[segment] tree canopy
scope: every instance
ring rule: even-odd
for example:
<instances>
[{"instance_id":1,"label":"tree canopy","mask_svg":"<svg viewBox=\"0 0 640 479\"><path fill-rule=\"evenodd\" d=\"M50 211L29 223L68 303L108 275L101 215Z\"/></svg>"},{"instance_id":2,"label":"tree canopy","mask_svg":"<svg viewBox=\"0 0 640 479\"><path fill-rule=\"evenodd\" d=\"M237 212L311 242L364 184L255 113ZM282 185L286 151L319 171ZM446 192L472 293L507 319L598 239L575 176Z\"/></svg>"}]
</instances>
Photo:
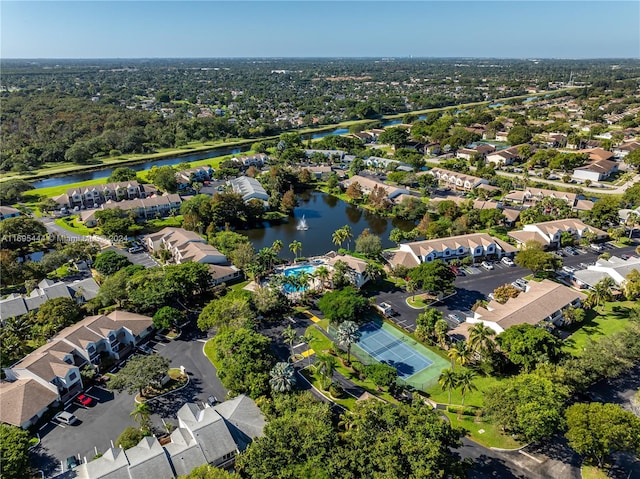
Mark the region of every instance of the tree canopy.
<instances>
[{"instance_id":1,"label":"tree canopy","mask_svg":"<svg viewBox=\"0 0 640 479\"><path fill-rule=\"evenodd\" d=\"M17 427L6 424L0 424L0 456L2 459L2 477L6 479L28 479L32 477L29 468L29 433Z\"/></svg>"},{"instance_id":2,"label":"tree canopy","mask_svg":"<svg viewBox=\"0 0 640 479\"><path fill-rule=\"evenodd\" d=\"M369 309L369 302L352 286L347 286L341 290L338 290L326 293L318 302L318 307L329 320L333 323L339 323L348 320L361 323L364 319L363 315Z\"/></svg>"},{"instance_id":3,"label":"tree canopy","mask_svg":"<svg viewBox=\"0 0 640 479\"><path fill-rule=\"evenodd\" d=\"M107 250L98 254L94 262L94 267L101 275L109 276L122 269L132 264L130 260L124 255L120 254L113 250Z\"/></svg>"},{"instance_id":4,"label":"tree canopy","mask_svg":"<svg viewBox=\"0 0 640 479\"><path fill-rule=\"evenodd\" d=\"M138 392L142 395L145 389L149 386L158 387L163 377L168 373L169 365L169 360L155 353L148 355L141 355L133 356L122 369L115 373L109 382L109 388L120 392L125 390L130 394Z\"/></svg>"},{"instance_id":5,"label":"tree canopy","mask_svg":"<svg viewBox=\"0 0 640 479\"><path fill-rule=\"evenodd\" d=\"M532 370L535 365L540 362L554 362L561 354L562 341L552 334L542 328L533 326L529 324L521 324L512 326L497 336L496 340L510 361L523 368L527 371Z\"/></svg>"},{"instance_id":6,"label":"tree canopy","mask_svg":"<svg viewBox=\"0 0 640 479\"><path fill-rule=\"evenodd\" d=\"M447 265L441 260L430 261L423 263L409 271L409 277L411 281L415 282L419 289L433 293L444 293L452 291L455 279L455 275Z\"/></svg>"}]
</instances>

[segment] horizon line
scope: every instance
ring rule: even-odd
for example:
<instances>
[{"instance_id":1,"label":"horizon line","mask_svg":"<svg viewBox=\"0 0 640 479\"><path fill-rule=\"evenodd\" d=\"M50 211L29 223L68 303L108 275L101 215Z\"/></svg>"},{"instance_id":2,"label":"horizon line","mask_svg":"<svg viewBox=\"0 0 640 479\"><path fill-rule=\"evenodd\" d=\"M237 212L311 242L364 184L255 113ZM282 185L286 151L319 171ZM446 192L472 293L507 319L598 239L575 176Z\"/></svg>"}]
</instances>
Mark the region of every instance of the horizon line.
<instances>
[{"instance_id":1,"label":"horizon line","mask_svg":"<svg viewBox=\"0 0 640 479\"><path fill-rule=\"evenodd\" d=\"M513 56L418 56L411 55L393 56L386 55L384 56L357 56L352 56L217 56L176 57L172 56L126 57L0 57L0 61L11 60L36 61L49 60L257 60L290 60L297 59L301 60L318 59L363 59L394 60L398 59L407 60L446 59L477 60L527 60L531 61L552 60L636 60L640 61L640 57L618 57L614 56L608 57L560 57L526 56L521 57Z\"/></svg>"}]
</instances>

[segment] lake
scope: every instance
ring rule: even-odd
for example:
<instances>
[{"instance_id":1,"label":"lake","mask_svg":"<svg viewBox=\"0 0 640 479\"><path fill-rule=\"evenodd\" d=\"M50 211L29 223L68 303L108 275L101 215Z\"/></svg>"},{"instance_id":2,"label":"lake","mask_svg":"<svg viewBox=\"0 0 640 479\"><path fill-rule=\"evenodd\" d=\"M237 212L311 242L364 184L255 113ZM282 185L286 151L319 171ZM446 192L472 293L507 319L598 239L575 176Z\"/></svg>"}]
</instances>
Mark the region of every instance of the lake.
<instances>
[{"instance_id":1,"label":"lake","mask_svg":"<svg viewBox=\"0 0 640 479\"><path fill-rule=\"evenodd\" d=\"M279 255L286 258L294 258L289 249L289 244L296 240L302 242L302 251L299 256L311 256L320 255L338 248L332 241L333 232L345 225L350 225L354 236L351 242L351 249L354 249L355 240L362 232L367 227L372 234L379 236L382 241L383 248L388 248L396 245L388 239L391 230L396 227L408 232L416 226L413 222L392 218L386 218L349 204L334 196L322 192L310 191L299 195L299 206L295 208L294 214L287 222L276 224L264 223L264 227L260 228L237 231L248 236L257 250L270 246L277 240L281 240L285 244ZM309 227L307 231L298 231L296 227L303 215Z\"/></svg>"},{"instance_id":2,"label":"lake","mask_svg":"<svg viewBox=\"0 0 640 479\"><path fill-rule=\"evenodd\" d=\"M202 152L169 157L163 159L151 160L142 163L131 165L123 165L136 171L142 171L150 169L154 166L173 166L181 163L185 163L228 155L236 155L248 151L251 145L248 144L240 147L222 147ZM108 178L112 173L115 168L120 166L115 166L93 171L73 173L30 182L34 188L45 188L104 178ZM342 135L346 134L350 131L345 128L335 128L337 129L313 133L308 133L301 135L304 140L313 139L319 139L329 135ZM399 124L401 120L396 120L383 121L382 126L388 126Z\"/></svg>"}]
</instances>

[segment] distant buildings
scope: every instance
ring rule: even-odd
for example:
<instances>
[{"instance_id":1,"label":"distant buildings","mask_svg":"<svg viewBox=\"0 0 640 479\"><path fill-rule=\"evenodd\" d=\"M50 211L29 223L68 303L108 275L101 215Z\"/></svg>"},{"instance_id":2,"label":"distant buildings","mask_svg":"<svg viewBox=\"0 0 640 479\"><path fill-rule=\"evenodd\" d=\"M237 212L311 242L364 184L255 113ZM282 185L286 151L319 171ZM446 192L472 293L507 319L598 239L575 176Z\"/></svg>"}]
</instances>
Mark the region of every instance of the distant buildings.
<instances>
[{"instance_id":1,"label":"distant buildings","mask_svg":"<svg viewBox=\"0 0 640 479\"><path fill-rule=\"evenodd\" d=\"M0 323L10 318L17 317L26 314L32 311L37 311L43 303L50 299L57 298L67 298L72 299L81 304L96 297L99 289L98 285L92 277L87 279L70 282L54 281L47 279L43 279L34 290L27 295L13 293L9 295L4 299L0 300Z\"/></svg>"},{"instance_id":2,"label":"distant buildings","mask_svg":"<svg viewBox=\"0 0 640 479\"><path fill-rule=\"evenodd\" d=\"M245 202L255 199L265 202L269 201L269 195L259 181L254 178L246 176L242 176L237 178L229 180L228 183L234 192L240 194Z\"/></svg>"},{"instance_id":3,"label":"distant buildings","mask_svg":"<svg viewBox=\"0 0 640 479\"><path fill-rule=\"evenodd\" d=\"M508 235L515 240L520 246L529 241L535 241L550 249L554 249L560 246L560 242L562 233L568 233L578 241L585 233L590 232L594 234L596 240L605 240L608 236L606 232L596 228L587 225L578 219L572 218L567 219L556 220L525 225L522 230L509 232Z\"/></svg>"},{"instance_id":4,"label":"distant buildings","mask_svg":"<svg viewBox=\"0 0 640 479\"><path fill-rule=\"evenodd\" d=\"M60 206L72 209L78 207L92 208L110 200L112 201L131 200L137 198L146 198L158 192L154 185L146 184L140 184L135 180L122 182L102 184L90 186L72 188L68 189L66 194L53 198Z\"/></svg>"},{"instance_id":5,"label":"distant buildings","mask_svg":"<svg viewBox=\"0 0 640 479\"><path fill-rule=\"evenodd\" d=\"M470 175L455 172L438 168L433 168L426 173L433 175L439 182L440 182L454 189L469 191L483 184L489 184L488 180Z\"/></svg>"},{"instance_id":6,"label":"distant buildings","mask_svg":"<svg viewBox=\"0 0 640 479\"><path fill-rule=\"evenodd\" d=\"M17 217L21 215L20 211L15 208L7 206L0 206L0 221L7 219Z\"/></svg>"}]
</instances>

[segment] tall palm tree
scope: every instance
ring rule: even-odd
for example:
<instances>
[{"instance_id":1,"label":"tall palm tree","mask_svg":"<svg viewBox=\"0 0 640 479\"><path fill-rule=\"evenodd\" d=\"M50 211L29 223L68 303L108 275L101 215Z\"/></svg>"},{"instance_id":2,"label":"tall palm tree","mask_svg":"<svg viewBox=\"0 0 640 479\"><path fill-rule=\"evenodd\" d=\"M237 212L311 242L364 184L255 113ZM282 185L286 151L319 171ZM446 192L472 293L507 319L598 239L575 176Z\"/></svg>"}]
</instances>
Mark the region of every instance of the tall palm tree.
<instances>
[{"instance_id":1,"label":"tall palm tree","mask_svg":"<svg viewBox=\"0 0 640 479\"><path fill-rule=\"evenodd\" d=\"M472 352L468 345L465 341L458 341L454 346L450 348L448 352L448 356L451 360L452 370L455 369L455 363L458 362L462 366L466 365L469 362Z\"/></svg>"},{"instance_id":2,"label":"tall palm tree","mask_svg":"<svg viewBox=\"0 0 640 479\"><path fill-rule=\"evenodd\" d=\"M151 425L150 416L152 412L149 406L146 402L141 403L137 403L134 409L129 415L139 424L141 430L145 431L150 429Z\"/></svg>"},{"instance_id":3,"label":"tall palm tree","mask_svg":"<svg viewBox=\"0 0 640 479\"><path fill-rule=\"evenodd\" d=\"M321 284L321 289L323 292L325 285L325 284L328 279L330 275L330 273L329 269L325 266L321 266L316 269L314 273L316 277L320 280Z\"/></svg>"},{"instance_id":4,"label":"tall palm tree","mask_svg":"<svg viewBox=\"0 0 640 479\"><path fill-rule=\"evenodd\" d=\"M451 391L457 387L458 383L458 375L451 369L443 369L439 377L438 382L440 384L443 391L448 391L448 403L451 404Z\"/></svg>"},{"instance_id":5,"label":"tall palm tree","mask_svg":"<svg viewBox=\"0 0 640 479\"><path fill-rule=\"evenodd\" d=\"M350 241L353 237L353 233L351 227L348 225L346 225L341 228L344 232L344 236L346 240L348 245L347 249L350 250Z\"/></svg>"},{"instance_id":6,"label":"tall palm tree","mask_svg":"<svg viewBox=\"0 0 640 479\"><path fill-rule=\"evenodd\" d=\"M310 366L311 362L311 354L309 354L311 350L311 343L315 338L310 334L306 333L300 336L299 335L299 340L309 348L309 353L307 354L308 366Z\"/></svg>"},{"instance_id":7,"label":"tall palm tree","mask_svg":"<svg viewBox=\"0 0 640 479\"><path fill-rule=\"evenodd\" d=\"M300 253L302 249L302 244L299 240L294 240L293 242L289 244L289 248L291 252L295 255L296 260L297 259L299 251Z\"/></svg>"},{"instance_id":8,"label":"tall palm tree","mask_svg":"<svg viewBox=\"0 0 640 479\"><path fill-rule=\"evenodd\" d=\"M458 375L458 387L460 388L462 401L462 406L464 406L465 394L478 389L473 383L473 379L475 378L475 373L470 370L462 370Z\"/></svg>"},{"instance_id":9,"label":"tall palm tree","mask_svg":"<svg viewBox=\"0 0 640 479\"><path fill-rule=\"evenodd\" d=\"M343 242L347 240L346 239L345 232L343 228L341 228L337 230L332 234L332 241L336 246L340 246L341 247Z\"/></svg>"},{"instance_id":10,"label":"tall palm tree","mask_svg":"<svg viewBox=\"0 0 640 479\"><path fill-rule=\"evenodd\" d=\"M477 323L469 329L469 338L468 343L471 349L482 354L492 351L495 347L495 343L492 337L495 335L495 331L481 323Z\"/></svg>"},{"instance_id":11,"label":"tall palm tree","mask_svg":"<svg viewBox=\"0 0 640 479\"><path fill-rule=\"evenodd\" d=\"M411 297L411 301L415 301L415 293L418 289L416 281L410 280L406 283L405 287L406 291L412 295Z\"/></svg>"},{"instance_id":12,"label":"tall palm tree","mask_svg":"<svg viewBox=\"0 0 640 479\"><path fill-rule=\"evenodd\" d=\"M347 364L350 364L350 353L351 345L359 340L361 336L360 332L357 325L352 321L345 321L341 323L336 332L336 337L339 344L347 348Z\"/></svg>"},{"instance_id":13,"label":"tall palm tree","mask_svg":"<svg viewBox=\"0 0 640 479\"><path fill-rule=\"evenodd\" d=\"M446 345L447 339L447 333L449 328L447 322L443 319L438 319L435 324L434 328L437 339L441 347Z\"/></svg>"},{"instance_id":14,"label":"tall palm tree","mask_svg":"<svg viewBox=\"0 0 640 479\"><path fill-rule=\"evenodd\" d=\"M295 371L292 365L286 362L277 362L270 372L270 378L269 382L272 389L278 393L290 392L293 388L295 384Z\"/></svg>"},{"instance_id":15,"label":"tall palm tree","mask_svg":"<svg viewBox=\"0 0 640 479\"><path fill-rule=\"evenodd\" d=\"M636 225L640 224L640 214L639 214L634 211L630 212L625 222L626 226L630 226L630 229L629 238L632 238L634 230Z\"/></svg>"},{"instance_id":16,"label":"tall palm tree","mask_svg":"<svg viewBox=\"0 0 640 479\"><path fill-rule=\"evenodd\" d=\"M612 289L616 287L614 280L610 277L605 277L596 284L590 294L588 300L592 307L596 308L605 302L612 300L613 296Z\"/></svg>"},{"instance_id":17,"label":"tall palm tree","mask_svg":"<svg viewBox=\"0 0 640 479\"><path fill-rule=\"evenodd\" d=\"M272 245L271 247L277 255L282 249L284 245L282 241L280 240L275 240Z\"/></svg>"},{"instance_id":18,"label":"tall palm tree","mask_svg":"<svg viewBox=\"0 0 640 479\"><path fill-rule=\"evenodd\" d=\"M323 386L329 382L329 384L337 365L336 359L334 356L327 354L318 354L316 360L315 366L318 373L322 376L323 380Z\"/></svg>"},{"instance_id":19,"label":"tall palm tree","mask_svg":"<svg viewBox=\"0 0 640 479\"><path fill-rule=\"evenodd\" d=\"M285 342L289 345L290 351L290 360L293 355L293 344L297 338L297 334L295 330L291 325L287 325L287 327L282 331L281 335Z\"/></svg>"},{"instance_id":20,"label":"tall palm tree","mask_svg":"<svg viewBox=\"0 0 640 479\"><path fill-rule=\"evenodd\" d=\"M31 331L32 326L29 320L29 315L24 315L6 319L4 326L3 331L12 334L21 341L24 341L29 338Z\"/></svg>"}]
</instances>

